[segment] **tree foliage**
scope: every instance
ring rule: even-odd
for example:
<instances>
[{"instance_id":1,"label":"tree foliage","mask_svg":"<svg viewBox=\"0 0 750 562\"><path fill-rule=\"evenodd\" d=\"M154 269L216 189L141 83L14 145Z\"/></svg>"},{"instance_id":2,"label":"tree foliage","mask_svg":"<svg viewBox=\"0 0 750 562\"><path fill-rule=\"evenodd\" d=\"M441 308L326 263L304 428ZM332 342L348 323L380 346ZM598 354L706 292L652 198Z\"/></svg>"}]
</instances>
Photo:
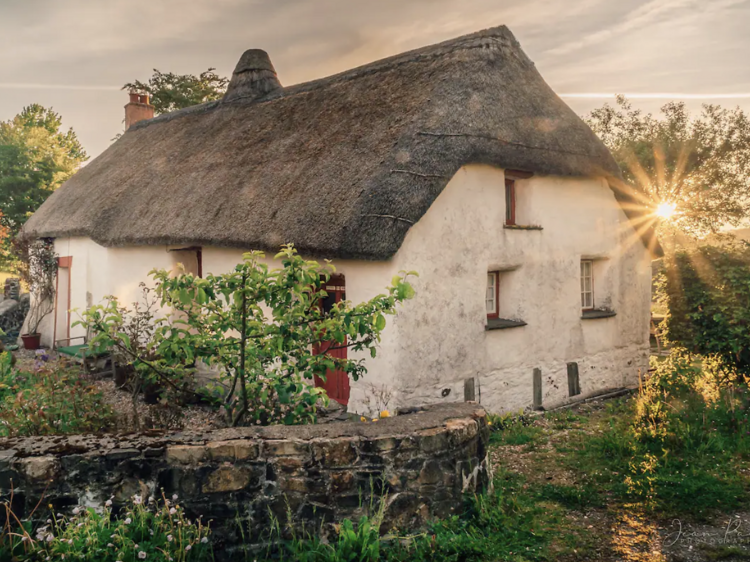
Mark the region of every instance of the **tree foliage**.
<instances>
[{"instance_id":1,"label":"tree foliage","mask_svg":"<svg viewBox=\"0 0 750 562\"><path fill-rule=\"evenodd\" d=\"M743 242L727 241L723 243L682 248L666 259L665 273L658 285L659 298L668 308L666 319L666 336L669 342L695 354L704 356L715 362L715 370L723 372L725 378L734 379L738 375L750 376L750 245Z\"/></svg>"},{"instance_id":2,"label":"tree foliage","mask_svg":"<svg viewBox=\"0 0 750 562\"><path fill-rule=\"evenodd\" d=\"M225 93L229 80L216 74L214 68L210 68L197 76L190 74L179 75L170 72L164 73L156 69L147 82L135 81L124 85L123 90L135 91L149 95L156 115L211 101L221 99Z\"/></svg>"},{"instance_id":3,"label":"tree foliage","mask_svg":"<svg viewBox=\"0 0 750 562\"><path fill-rule=\"evenodd\" d=\"M677 212L673 220L679 229L692 234L703 234L716 231L724 225L737 225L749 215L750 201L747 196L750 185L750 119L741 109L727 110L715 105L704 105L701 114L695 118L690 115L684 103L672 102L661 107L661 118L635 110L627 99L619 95L615 107L608 104L591 112L586 121L612 152L621 169L625 180L643 194L647 203L654 207L665 201L674 204Z\"/></svg>"},{"instance_id":4,"label":"tree foliage","mask_svg":"<svg viewBox=\"0 0 750 562\"><path fill-rule=\"evenodd\" d=\"M46 199L56 189L75 172L88 157L73 130L61 131L61 116L52 110L37 104L26 106L14 119L0 123L0 211L0 227L6 228L11 236L15 235L26 220Z\"/></svg>"},{"instance_id":5,"label":"tree foliage","mask_svg":"<svg viewBox=\"0 0 750 562\"><path fill-rule=\"evenodd\" d=\"M395 314L398 304L412 297L413 291L405 273L395 276L386 292L362 303L340 302L324 308L325 284L335 271L334 266L302 259L292 246L285 246L277 257L283 267L270 269L259 251L245 254L244 261L229 273L199 278L189 274L173 276L165 270L152 272L161 306L172 313L154 320L155 327L148 332L146 345L124 329L124 313L114 296L84 312L82 322L96 333L90 345L113 347L130 356L136 367L173 386L172 378L200 361L219 370L218 386L212 390L221 398L230 425L283 423L290 424L315 420L318 403L327 401L324 389L313 386L315 376L325 380L328 370L341 370L356 380L367 372L364 359L335 358L325 352L345 348L375 356L387 315Z\"/></svg>"}]
</instances>

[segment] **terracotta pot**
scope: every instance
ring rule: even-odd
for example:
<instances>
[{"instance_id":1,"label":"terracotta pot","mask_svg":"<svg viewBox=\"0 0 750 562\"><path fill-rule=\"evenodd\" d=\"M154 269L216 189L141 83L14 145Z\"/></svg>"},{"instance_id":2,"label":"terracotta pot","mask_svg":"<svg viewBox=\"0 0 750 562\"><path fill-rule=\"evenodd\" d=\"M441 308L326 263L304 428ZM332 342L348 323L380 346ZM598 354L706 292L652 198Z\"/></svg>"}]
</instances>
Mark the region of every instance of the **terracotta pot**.
<instances>
[{"instance_id":1,"label":"terracotta pot","mask_svg":"<svg viewBox=\"0 0 750 562\"><path fill-rule=\"evenodd\" d=\"M41 335L42 334L37 333L33 334L25 334L20 336L23 342L24 349L29 350L34 350L39 349L40 345Z\"/></svg>"}]
</instances>

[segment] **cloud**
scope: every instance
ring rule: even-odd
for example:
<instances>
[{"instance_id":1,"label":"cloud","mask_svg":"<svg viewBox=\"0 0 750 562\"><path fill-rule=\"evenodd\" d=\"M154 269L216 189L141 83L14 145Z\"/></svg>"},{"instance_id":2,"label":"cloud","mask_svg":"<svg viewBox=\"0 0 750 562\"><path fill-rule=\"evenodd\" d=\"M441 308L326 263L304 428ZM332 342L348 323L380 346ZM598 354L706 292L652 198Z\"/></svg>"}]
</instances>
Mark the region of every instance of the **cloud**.
<instances>
[{"instance_id":1,"label":"cloud","mask_svg":"<svg viewBox=\"0 0 750 562\"><path fill-rule=\"evenodd\" d=\"M617 92L636 92L630 97L679 95L683 99L724 99L741 104L750 90L750 68L746 63L750 0L504 0L183 0L0 0L0 120L13 117L25 104L36 101L53 106L80 135L90 153L98 154L121 128L124 94L118 91L123 83L147 79L153 68L180 73L198 73L212 66L222 75L229 75L242 52L249 47L268 50L284 86L318 78L404 51L501 24L508 25L554 90L567 93L566 101L576 108L589 108ZM647 105L667 97L637 97Z\"/></svg>"},{"instance_id":2,"label":"cloud","mask_svg":"<svg viewBox=\"0 0 750 562\"><path fill-rule=\"evenodd\" d=\"M549 50L546 54L552 56L566 56L581 49L588 48L607 41L630 31L641 29L650 25L663 16L667 16L670 21L674 23L681 10L691 8L700 13L718 12L730 7L743 4L747 0L713 0L709 3L702 0L650 0L630 11L622 20L606 28L602 29L576 40L562 44Z\"/></svg>"},{"instance_id":3,"label":"cloud","mask_svg":"<svg viewBox=\"0 0 750 562\"><path fill-rule=\"evenodd\" d=\"M122 87L114 86L82 85L60 84L20 83L0 83L0 89L40 90L73 90L96 91L107 91L120 90Z\"/></svg>"},{"instance_id":4,"label":"cloud","mask_svg":"<svg viewBox=\"0 0 750 562\"><path fill-rule=\"evenodd\" d=\"M683 99L700 100L723 99L750 99L750 93L709 93L705 94L685 93L622 93L622 95L629 99L660 99L679 100ZM619 94L611 93L598 93L590 92L588 93L558 93L559 97L564 98L606 99L614 98Z\"/></svg>"}]
</instances>

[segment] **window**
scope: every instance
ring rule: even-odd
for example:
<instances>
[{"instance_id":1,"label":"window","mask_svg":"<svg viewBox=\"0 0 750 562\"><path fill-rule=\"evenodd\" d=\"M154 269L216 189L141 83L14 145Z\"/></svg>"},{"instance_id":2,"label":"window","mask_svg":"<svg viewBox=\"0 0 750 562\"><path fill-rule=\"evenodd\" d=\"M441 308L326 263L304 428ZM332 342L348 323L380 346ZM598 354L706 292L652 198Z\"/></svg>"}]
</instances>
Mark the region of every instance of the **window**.
<instances>
[{"instance_id":1,"label":"window","mask_svg":"<svg viewBox=\"0 0 750 562\"><path fill-rule=\"evenodd\" d=\"M594 288L593 265L593 260L581 260L581 304L583 309L585 310L594 308Z\"/></svg>"},{"instance_id":2,"label":"window","mask_svg":"<svg viewBox=\"0 0 750 562\"><path fill-rule=\"evenodd\" d=\"M499 288L499 272L489 272L487 275L486 300L486 312L488 318L498 318L499 314L498 306Z\"/></svg>"},{"instance_id":3,"label":"window","mask_svg":"<svg viewBox=\"0 0 750 562\"><path fill-rule=\"evenodd\" d=\"M185 248L177 248L167 250L172 253L173 271L175 275L183 273L189 274L201 278L203 277L203 270L202 247L187 247Z\"/></svg>"},{"instance_id":4,"label":"window","mask_svg":"<svg viewBox=\"0 0 750 562\"><path fill-rule=\"evenodd\" d=\"M516 189L515 180L507 178L505 180L505 195L506 211L505 224L509 226L516 225Z\"/></svg>"}]
</instances>

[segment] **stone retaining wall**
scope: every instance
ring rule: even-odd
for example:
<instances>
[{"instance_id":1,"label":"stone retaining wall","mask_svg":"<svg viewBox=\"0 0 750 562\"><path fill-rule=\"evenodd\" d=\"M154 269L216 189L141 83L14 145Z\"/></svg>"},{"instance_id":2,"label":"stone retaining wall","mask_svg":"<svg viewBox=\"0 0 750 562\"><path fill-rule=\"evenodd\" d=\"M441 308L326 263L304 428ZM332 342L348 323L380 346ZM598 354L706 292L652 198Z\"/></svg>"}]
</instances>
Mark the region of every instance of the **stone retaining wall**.
<instances>
[{"instance_id":1,"label":"stone retaining wall","mask_svg":"<svg viewBox=\"0 0 750 562\"><path fill-rule=\"evenodd\" d=\"M77 505L100 507L112 494L119 505L135 494L178 494L189 516L211 520L217 551L226 559L237 546L263 543L267 536L274 517L286 526L289 513L296 528L331 530L331 524L346 518L357 519L382 496L387 501L385 528L415 529L430 518L446 516L461 509L463 494L482 490L488 484L487 445L489 434L484 411L474 403L431 406L419 412L368 423L345 422L326 425L223 429L199 434L181 433L113 436L83 436L0 439L0 492L5 499L13 492L16 515L27 516L42 498L56 510L68 510Z\"/></svg>"}]
</instances>

